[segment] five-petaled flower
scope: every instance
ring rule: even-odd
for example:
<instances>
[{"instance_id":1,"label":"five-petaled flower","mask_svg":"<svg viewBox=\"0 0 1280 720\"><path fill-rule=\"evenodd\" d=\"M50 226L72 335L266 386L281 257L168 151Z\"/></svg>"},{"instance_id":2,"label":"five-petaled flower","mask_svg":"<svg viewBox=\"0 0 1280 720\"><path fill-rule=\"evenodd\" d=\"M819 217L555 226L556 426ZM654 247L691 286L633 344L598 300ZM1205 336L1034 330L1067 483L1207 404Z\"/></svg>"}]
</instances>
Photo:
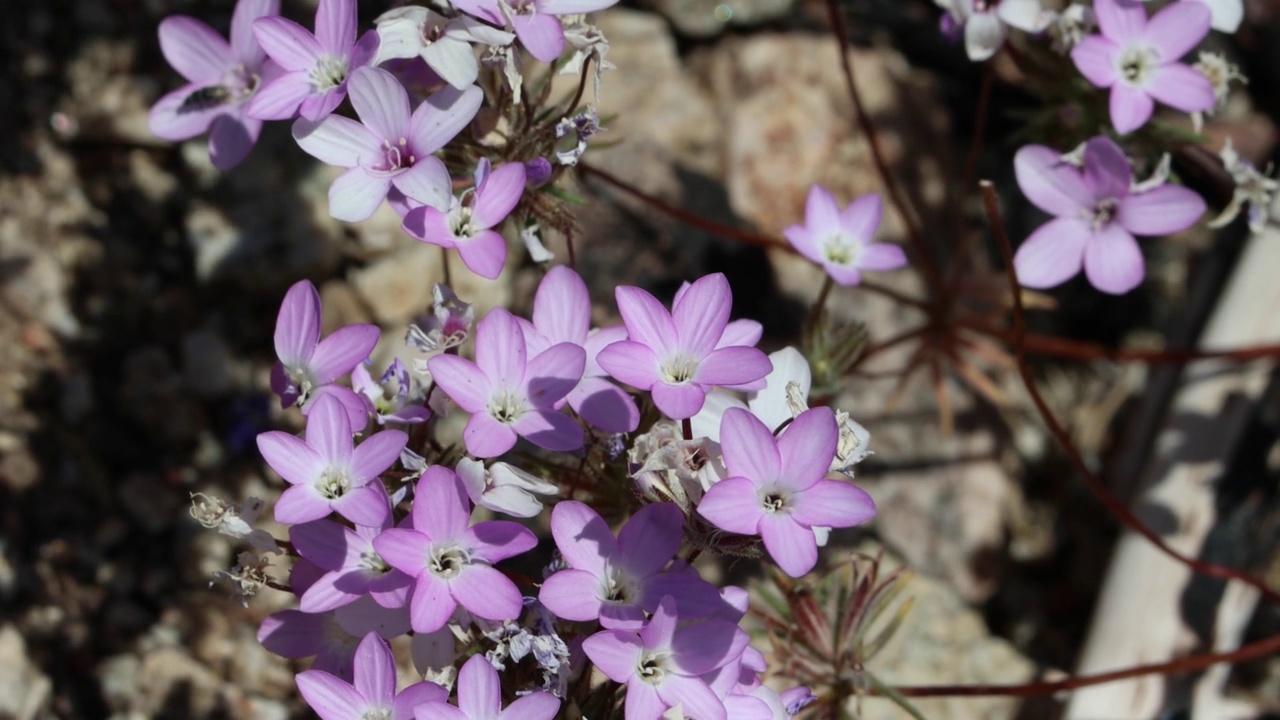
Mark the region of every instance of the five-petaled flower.
<instances>
[{"instance_id":1,"label":"five-petaled flower","mask_svg":"<svg viewBox=\"0 0 1280 720\"><path fill-rule=\"evenodd\" d=\"M457 693L457 707L448 704L442 699L426 702L417 707L415 714L416 720L552 720L560 706L560 700L550 693L537 691L519 697L503 710L502 705L502 686L498 673L483 654L475 654L464 664L458 674Z\"/></svg>"},{"instance_id":2,"label":"five-petaled flower","mask_svg":"<svg viewBox=\"0 0 1280 720\"><path fill-rule=\"evenodd\" d=\"M857 285L861 279L861 270L886 271L906 266L907 260L901 247L888 243L874 243L872 239L881 221L882 203L879 194L870 194L859 197L844 209L840 208L831 192L822 186L816 185L810 189L806 204L805 224L790 226L784 230L784 235L800 254L817 263L840 285Z\"/></svg>"},{"instance_id":3,"label":"five-petaled flower","mask_svg":"<svg viewBox=\"0 0 1280 720\"><path fill-rule=\"evenodd\" d=\"M448 690L431 682L416 683L397 693L395 660L387 643L375 633L370 632L361 641L354 655L354 683L349 683L323 670L308 670L296 675L299 692L322 720L413 720L414 708L448 699Z\"/></svg>"},{"instance_id":4,"label":"five-petaled flower","mask_svg":"<svg viewBox=\"0 0 1280 720\"><path fill-rule=\"evenodd\" d=\"M462 196L452 198L447 212L425 205L414 208L405 216L403 228L408 234L421 241L458 251L464 263L475 273L488 279L497 279L507 259L507 247L503 236L494 230L514 209L522 196L525 182L525 169L522 163L507 163L491 171L489 160L481 159L474 174L475 186L463 192Z\"/></svg>"}]
</instances>

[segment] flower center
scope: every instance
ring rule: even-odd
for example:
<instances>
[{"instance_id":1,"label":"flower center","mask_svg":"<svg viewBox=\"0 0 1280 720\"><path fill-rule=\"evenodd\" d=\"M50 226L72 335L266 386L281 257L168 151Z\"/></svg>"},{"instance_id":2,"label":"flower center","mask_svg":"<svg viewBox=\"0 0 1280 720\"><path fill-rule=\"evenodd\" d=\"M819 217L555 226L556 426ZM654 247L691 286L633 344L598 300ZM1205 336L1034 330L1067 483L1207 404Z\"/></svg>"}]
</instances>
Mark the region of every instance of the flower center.
<instances>
[{"instance_id":1,"label":"flower center","mask_svg":"<svg viewBox=\"0 0 1280 720\"><path fill-rule=\"evenodd\" d=\"M487 410L490 415L500 423L509 424L519 419L525 413L525 400L522 394L513 390L503 389L492 393Z\"/></svg>"},{"instance_id":2,"label":"flower center","mask_svg":"<svg viewBox=\"0 0 1280 720\"><path fill-rule=\"evenodd\" d=\"M321 93L339 86L347 79L349 65L347 57L337 57L329 55L323 55L318 60L309 73L309 81L314 92Z\"/></svg>"},{"instance_id":3,"label":"flower center","mask_svg":"<svg viewBox=\"0 0 1280 720\"><path fill-rule=\"evenodd\" d=\"M362 713L360 720L391 720L393 716L390 709L382 708L371 708Z\"/></svg>"},{"instance_id":4,"label":"flower center","mask_svg":"<svg viewBox=\"0 0 1280 720\"><path fill-rule=\"evenodd\" d=\"M761 499L762 508L768 513L777 513L783 511L787 505L787 498L783 495L775 491L765 494Z\"/></svg>"},{"instance_id":5,"label":"flower center","mask_svg":"<svg viewBox=\"0 0 1280 720\"><path fill-rule=\"evenodd\" d=\"M455 578L470 561L469 553L457 546L450 546L441 548L433 548L429 559L428 568L432 573L445 580Z\"/></svg>"},{"instance_id":6,"label":"flower center","mask_svg":"<svg viewBox=\"0 0 1280 720\"><path fill-rule=\"evenodd\" d=\"M823 247L825 256L830 263L843 266L854 265L861 253L861 244L844 233L835 233L827 238Z\"/></svg>"},{"instance_id":7,"label":"flower center","mask_svg":"<svg viewBox=\"0 0 1280 720\"><path fill-rule=\"evenodd\" d=\"M328 500L335 500L342 497L351 490L351 480L348 470L344 468L330 466L322 472L317 487L322 497Z\"/></svg>"},{"instance_id":8,"label":"flower center","mask_svg":"<svg viewBox=\"0 0 1280 720\"><path fill-rule=\"evenodd\" d=\"M603 591L602 595L605 601L626 605L633 604L635 600L635 588L629 578L616 568L609 567L605 574Z\"/></svg>"},{"instance_id":9,"label":"flower center","mask_svg":"<svg viewBox=\"0 0 1280 720\"><path fill-rule=\"evenodd\" d=\"M369 548L362 553L359 564L360 568L370 573L380 575L388 573L391 569L389 565L385 562L375 550Z\"/></svg>"},{"instance_id":10,"label":"flower center","mask_svg":"<svg viewBox=\"0 0 1280 720\"><path fill-rule=\"evenodd\" d=\"M375 173L396 174L410 167L415 163L416 159L408 145L407 138L401 137L395 142L383 139L382 159L367 169Z\"/></svg>"},{"instance_id":11,"label":"flower center","mask_svg":"<svg viewBox=\"0 0 1280 720\"><path fill-rule=\"evenodd\" d=\"M1090 221L1093 230L1097 231L1110 224L1114 218L1118 207L1118 200L1111 198L1100 200L1093 210L1084 210L1085 218Z\"/></svg>"},{"instance_id":12,"label":"flower center","mask_svg":"<svg viewBox=\"0 0 1280 720\"><path fill-rule=\"evenodd\" d=\"M472 213L472 209L469 205L463 204L457 206L451 218L452 229L455 236L459 238L471 238L475 233L475 229L471 228Z\"/></svg>"},{"instance_id":13,"label":"flower center","mask_svg":"<svg viewBox=\"0 0 1280 720\"><path fill-rule=\"evenodd\" d=\"M1118 69L1121 76L1127 83L1137 86L1145 86L1154 70L1159 66L1159 57L1153 49L1145 46L1136 46L1126 49L1119 59Z\"/></svg>"},{"instance_id":14,"label":"flower center","mask_svg":"<svg viewBox=\"0 0 1280 720\"><path fill-rule=\"evenodd\" d=\"M680 384L690 382L695 375L698 365L698 360L683 353L679 353L667 359L661 366L661 373L664 381L670 384Z\"/></svg>"},{"instance_id":15,"label":"flower center","mask_svg":"<svg viewBox=\"0 0 1280 720\"><path fill-rule=\"evenodd\" d=\"M660 685L667 674L670 657L669 652L642 653L637 666L637 676L643 680L653 685Z\"/></svg>"}]
</instances>

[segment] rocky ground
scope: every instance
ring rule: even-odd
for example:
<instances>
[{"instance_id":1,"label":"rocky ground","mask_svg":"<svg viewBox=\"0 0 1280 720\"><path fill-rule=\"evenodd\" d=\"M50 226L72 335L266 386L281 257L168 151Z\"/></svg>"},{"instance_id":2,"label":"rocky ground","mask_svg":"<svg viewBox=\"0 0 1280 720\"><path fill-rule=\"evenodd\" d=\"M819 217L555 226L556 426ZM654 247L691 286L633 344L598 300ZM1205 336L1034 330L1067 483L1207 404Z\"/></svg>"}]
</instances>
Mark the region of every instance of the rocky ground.
<instances>
[{"instance_id":1,"label":"rocky ground","mask_svg":"<svg viewBox=\"0 0 1280 720\"><path fill-rule=\"evenodd\" d=\"M376 322L391 353L443 274L439 252L404 237L387 207L368 223L349 227L327 216L326 189L333 175L296 150L284 127L270 126L246 165L225 176L210 167L202 140L173 146L149 137L146 108L177 79L161 59L154 33L160 17L183 11L225 28L231 2L49 0L25 5L0 31L5 82L0 82L0 550L0 718L282 718L301 716L291 677L300 667L266 653L255 640L256 625L287 598L267 593L244 607L208 579L235 559L235 545L200 528L187 514L190 493L273 498L280 488L265 472L252 442L256 433L284 422L266 398L273 321L285 288L305 276L321 287L327 323ZM1042 671L1072 668L1116 530L1023 405L1014 373L997 371L992 382L1012 399L1002 408L951 381L955 431L942 430L934 394L922 379L897 394L889 372L905 358L889 354L870 375L852 381L836 400L871 430L876 453L858 475L882 509L871 534L917 573L911 621L876 665L881 677L902 684L1019 682ZM588 155L590 162L669 202L720 222L774 234L800 218L808 185L822 182L844 197L880 189L864 138L857 130L820 0L645 0L600 15L614 65L597 102L614 146ZM938 38L932 2L849 0L857 75L887 152L941 256L950 251L952 188L968 150L982 70ZM638 284L669 295L682 279L723 270L734 284L738 312L764 322L769 350L791 341L822 276L797 258L732 243L682 225L596 181L583 180L579 266L607 320L615 284ZM1113 345L1165 334L1188 302L1188 276L1206 264L1229 262L1241 239L1233 232L1186 234L1151 255L1153 281L1139 293L1113 301L1074 284L1057 294L1059 310L1034 317L1037 328ZM1052 402L1093 461L1104 461L1148 378L1139 368L1047 364L1038 367ZM1236 51L1254 83L1209 134L1233 133L1243 152L1263 164L1274 152L1280 8L1258 1ZM491 284L455 268L456 290L481 305L527 307L539 273L515 252L507 273ZM997 700L922 701L925 716L950 720L1054 717L1056 702ZM890 337L915 320L914 311L865 292L847 291L833 298L838 315L867 322L874 339ZM988 126L978 172L1011 189L1011 123L996 112ZM1277 676L1262 662L1242 671L1237 685L1265 707L1280 709ZM1035 221L1019 198L1005 192L1015 238ZM860 708L864 719L904 717L898 709L871 700ZM996 85L996 108L1027 104L1002 78ZM901 272L885 281L903 292L919 291L913 276ZM888 214L885 235L902 240L902 218ZM964 199L961 215L977 229L978 206ZM307 4L285 2L287 12L304 18ZM1255 632L1275 626L1274 618L1260 616Z\"/></svg>"}]
</instances>

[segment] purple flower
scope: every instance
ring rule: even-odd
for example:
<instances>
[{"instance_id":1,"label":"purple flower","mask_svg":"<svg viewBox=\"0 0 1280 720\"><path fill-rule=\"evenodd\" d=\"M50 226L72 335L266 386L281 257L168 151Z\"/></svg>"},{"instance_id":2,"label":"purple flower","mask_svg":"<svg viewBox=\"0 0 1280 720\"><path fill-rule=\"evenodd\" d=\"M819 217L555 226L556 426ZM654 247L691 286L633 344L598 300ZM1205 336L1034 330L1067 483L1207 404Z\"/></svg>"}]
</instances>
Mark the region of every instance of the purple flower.
<instances>
[{"instance_id":1,"label":"purple flower","mask_svg":"<svg viewBox=\"0 0 1280 720\"><path fill-rule=\"evenodd\" d=\"M349 389L332 385L337 379L349 373L372 353L380 334L377 326L366 324L349 325L321 340L321 303L319 294L309 281L303 280L293 285L287 293L279 311L274 337L275 349L279 360L273 368L271 376L271 388L281 397L281 407L289 407L299 402L312 403L319 394L331 393L345 408L353 429L362 429L367 421L368 406Z\"/></svg>"},{"instance_id":2,"label":"purple flower","mask_svg":"<svg viewBox=\"0 0 1280 720\"><path fill-rule=\"evenodd\" d=\"M326 519L295 525L289 529L290 539L300 555L326 572L299 595L299 609L309 613L322 612L349 604L368 594L380 605L389 609L406 606L412 578L389 566L373 549L373 540L384 530L390 528L392 519L389 514L385 522L376 527L357 525L352 529Z\"/></svg>"},{"instance_id":3,"label":"purple flower","mask_svg":"<svg viewBox=\"0 0 1280 720\"><path fill-rule=\"evenodd\" d=\"M649 293L634 287L617 287L615 296L629 335L629 340L611 344L598 354L598 363L615 379L651 393L656 406L670 418L679 419L691 417L699 411L711 386L748 384L765 377L772 367L764 353L753 347L737 346L717 348L728 325L732 301L729 285L723 274L716 273L696 280L674 303L670 313Z\"/></svg>"},{"instance_id":4,"label":"purple flower","mask_svg":"<svg viewBox=\"0 0 1280 720\"><path fill-rule=\"evenodd\" d=\"M450 87L438 91L411 113L406 89L387 71L366 66L353 72L347 84L351 102L361 122L335 115L328 116L317 125L301 119L294 124L293 135L303 150L322 161L349 170L334 181L329 190L330 216L340 220L357 223L370 217L386 198L393 186L412 200L441 209L447 208L451 194L451 179L442 161L433 155L472 121L483 99L483 91L474 85L463 92Z\"/></svg>"},{"instance_id":5,"label":"purple flower","mask_svg":"<svg viewBox=\"0 0 1280 720\"><path fill-rule=\"evenodd\" d=\"M603 519L589 507L577 501L565 501L556 505L552 513L551 527L558 549L570 568L552 574L542 585L539 599L552 613L564 619L584 622L598 619L605 628L637 630L645 623L645 611L654 611L665 595L677 603L682 619L705 617L719 608L720 598L714 587L699 578L696 572L662 572L678 551L683 538L684 515L674 503L650 504L635 514L621 530L616 540Z\"/></svg>"},{"instance_id":6,"label":"purple flower","mask_svg":"<svg viewBox=\"0 0 1280 720\"><path fill-rule=\"evenodd\" d=\"M412 380L409 369L396 357L378 381L374 381L363 363L358 364L352 371L352 384L355 390L368 399L378 423L396 422L408 424L420 423L430 418L431 412L427 407L409 402Z\"/></svg>"},{"instance_id":7,"label":"purple flower","mask_svg":"<svg viewBox=\"0 0 1280 720\"><path fill-rule=\"evenodd\" d=\"M497 278L506 262L507 248L502 235L492 229L504 220L517 205L523 193L526 169L522 163L507 163L489 173L489 160L481 158L475 172L475 187L465 191L460 198L453 197L447 213L427 205L414 208L404 217L403 230L420 241L459 251L460 256L469 269L487 279Z\"/></svg>"},{"instance_id":8,"label":"purple flower","mask_svg":"<svg viewBox=\"0 0 1280 720\"><path fill-rule=\"evenodd\" d=\"M1083 171L1065 162L1057 152L1045 146L1034 145L1021 148L1015 156L1015 170L1020 189L1034 205L1057 217L1034 231L1019 248L1014 259L1020 282L1030 288L1048 288L1062 283L1080 272L1082 265L1091 284L1105 293L1122 294L1139 285L1144 275L1144 262L1134 235L1163 235L1187 229L1205 212L1205 202L1194 192L1178 185L1163 185L1133 193L1131 166L1118 145L1104 137L1091 139L1085 146Z\"/></svg>"},{"instance_id":9,"label":"purple flower","mask_svg":"<svg viewBox=\"0 0 1280 720\"><path fill-rule=\"evenodd\" d=\"M424 703L417 707L415 713L416 720L552 720L560 708L560 700L547 692L534 692L516 699L504 710L501 703L502 688L499 675L483 654L475 654L463 665L458 675L456 708L446 703L444 698Z\"/></svg>"},{"instance_id":10,"label":"purple flower","mask_svg":"<svg viewBox=\"0 0 1280 720\"><path fill-rule=\"evenodd\" d=\"M616 4L617 0L511 0L455 0L454 6L466 13L504 27L508 18L517 37L532 56L543 62L551 63L559 57L565 46L565 36L558 15L574 15L595 12Z\"/></svg>"},{"instance_id":11,"label":"purple flower","mask_svg":"<svg viewBox=\"0 0 1280 720\"><path fill-rule=\"evenodd\" d=\"M382 525L391 510L386 491L378 477L395 463L409 438L399 430L385 430L371 435L358 446L353 445L353 435L347 415L338 401L326 396L317 400L307 422L305 442L287 433L272 431L260 434L257 439L259 449L267 463L290 484L275 505L275 519L282 524L297 524L319 519L334 511L356 524L377 527Z\"/></svg>"},{"instance_id":12,"label":"purple flower","mask_svg":"<svg viewBox=\"0 0 1280 720\"><path fill-rule=\"evenodd\" d=\"M582 643L585 654L610 680L627 685L625 711L626 717L641 720L658 720L668 708L683 705L684 715L702 720L728 720L724 704L700 676L711 672L736 659L747 645L747 634L733 624L715 619L677 628L676 602L671 597L662 599L650 622L638 633L607 629L588 638Z\"/></svg>"},{"instance_id":13,"label":"purple flower","mask_svg":"<svg viewBox=\"0 0 1280 720\"><path fill-rule=\"evenodd\" d=\"M882 204L880 196L874 193L859 197L844 209L840 208L831 192L822 186L816 185L810 189L806 205L805 225L792 225L784 230L784 235L800 254L817 263L840 285L858 285L863 270L882 271L897 269L906 265L907 259L901 247L892 244L871 242L882 218Z\"/></svg>"},{"instance_id":14,"label":"purple flower","mask_svg":"<svg viewBox=\"0 0 1280 720\"><path fill-rule=\"evenodd\" d=\"M189 83L163 97L151 108L148 119L150 131L162 139L179 142L208 132L210 158L215 167L226 171L242 162L257 141L262 122L245 114L246 105L264 83L280 71L258 45L251 28L256 19L279 14L279 0L239 0L233 16L229 43L203 22L189 16L171 16L160 23L159 34L161 49L167 61Z\"/></svg>"},{"instance_id":15,"label":"purple flower","mask_svg":"<svg viewBox=\"0 0 1280 720\"><path fill-rule=\"evenodd\" d=\"M318 122L331 114L347 95L347 82L351 72L370 63L377 48L377 34L369 32L357 43L357 10L355 0L320 0L316 14L314 35L293 21L280 17L263 18L253 24L253 33L268 55L286 72L265 85L249 104L247 111L250 116L264 120L287 120L297 113L309 121Z\"/></svg>"},{"instance_id":16,"label":"purple flower","mask_svg":"<svg viewBox=\"0 0 1280 720\"><path fill-rule=\"evenodd\" d=\"M875 505L867 493L847 482L824 479L836 452L839 432L833 411L822 407L802 412L777 438L751 412L735 407L725 412L720 434L724 461L731 476L712 486L700 501L697 512L723 530L744 535L760 535L772 559L789 575L800 578L817 563L817 545L812 527L851 527L875 517Z\"/></svg>"},{"instance_id":17,"label":"purple flower","mask_svg":"<svg viewBox=\"0 0 1280 720\"><path fill-rule=\"evenodd\" d=\"M322 720L350 720L354 718L380 718L386 720L411 720L414 716L414 708L427 703L446 700L449 692L442 687L430 682L415 683L397 694L395 660L387 643L371 631L362 640L356 650L354 658L354 682L350 683L323 670L310 670L297 674L296 679L299 691L308 704Z\"/></svg>"},{"instance_id":18,"label":"purple flower","mask_svg":"<svg viewBox=\"0 0 1280 720\"><path fill-rule=\"evenodd\" d=\"M586 285L575 271L565 266L555 266L545 275L535 295L531 323L522 323L530 352L537 353L557 343L566 342L581 346L587 354L583 377L565 399L575 412L594 427L609 433L633 432L639 425L640 414L633 398L609 380L605 371L597 361L599 353L610 344L626 339L625 329L618 327L590 332L591 302Z\"/></svg>"},{"instance_id":19,"label":"purple flower","mask_svg":"<svg viewBox=\"0 0 1280 720\"><path fill-rule=\"evenodd\" d=\"M441 466L431 466L417 484L412 512L414 529L387 529L374 540L374 548L388 564L415 578L410 605L412 628L417 633L434 632L445 625L459 604L478 617L493 620L509 620L518 617L523 607L521 593L514 583L490 564L524 552L537 545L535 536L522 526L510 521L489 521L470 526L471 504L462 483L453 471Z\"/></svg>"},{"instance_id":20,"label":"purple flower","mask_svg":"<svg viewBox=\"0 0 1280 720\"><path fill-rule=\"evenodd\" d=\"M1101 34L1083 38L1071 52L1071 57L1082 74L1095 86L1110 89L1110 116L1117 132L1124 135L1142 127L1152 116L1155 100L1184 112L1207 111L1216 103L1211 82L1195 69L1178 61L1209 32L1212 12L1205 5L1195 2L1175 2L1163 8L1148 21L1144 7L1133 0L1097 0L1094 5Z\"/></svg>"},{"instance_id":21,"label":"purple flower","mask_svg":"<svg viewBox=\"0 0 1280 720\"><path fill-rule=\"evenodd\" d=\"M554 404L572 390L581 377L585 363L585 353L581 347L568 343L559 343L527 360L526 344L518 322L508 311L499 308L494 310L476 325L476 362L445 354L431 357L427 362L431 374L441 389L465 411L473 414L464 431L464 441L469 452L479 458L495 457L512 449L519 435L548 450L567 451L581 447L583 440L582 428L570 418L554 409Z\"/></svg>"}]
</instances>

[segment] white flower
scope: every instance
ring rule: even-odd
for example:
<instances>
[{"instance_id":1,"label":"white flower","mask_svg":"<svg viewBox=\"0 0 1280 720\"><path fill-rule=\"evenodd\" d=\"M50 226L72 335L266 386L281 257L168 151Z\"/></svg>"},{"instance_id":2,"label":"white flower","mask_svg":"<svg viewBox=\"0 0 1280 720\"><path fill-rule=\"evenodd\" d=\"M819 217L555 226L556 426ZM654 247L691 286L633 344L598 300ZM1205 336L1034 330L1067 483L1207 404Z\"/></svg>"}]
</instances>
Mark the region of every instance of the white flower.
<instances>
[{"instance_id":1,"label":"white flower","mask_svg":"<svg viewBox=\"0 0 1280 720\"><path fill-rule=\"evenodd\" d=\"M972 61L982 61L991 58L1004 43L1010 27L1030 33L1038 33L1046 30L1056 17L1055 13L1043 8L1040 0L935 0L938 5L948 11L959 25L963 25L966 51Z\"/></svg>"},{"instance_id":2,"label":"white flower","mask_svg":"<svg viewBox=\"0 0 1280 720\"><path fill-rule=\"evenodd\" d=\"M1225 167L1235 183L1235 189L1231 200L1218 217L1208 223L1210 228L1220 228L1233 221L1247 203L1249 207L1248 214L1250 230L1255 233L1260 232L1269 219L1269 209L1275 195L1280 188L1280 183L1268 176L1271 169L1269 166L1266 173L1260 172L1248 161L1241 158L1234 148L1229 136L1219 154Z\"/></svg>"},{"instance_id":3,"label":"white flower","mask_svg":"<svg viewBox=\"0 0 1280 720\"><path fill-rule=\"evenodd\" d=\"M462 481L472 502L491 510L518 517L534 517L544 508L537 495L554 496L559 493L559 487L508 464L498 461L487 469L481 461L465 458L458 462L457 473Z\"/></svg>"},{"instance_id":4,"label":"white flower","mask_svg":"<svg viewBox=\"0 0 1280 720\"><path fill-rule=\"evenodd\" d=\"M514 35L490 26L465 14L450 19L419 5L392 9L378 17L375 21L380 46L372 64L379 65L387 60L420 57L443 79L455 88L464 89L474 84L478 77L479 65L472 49L472 42L493 46L508 46L514 39Z\"/></svg>"}]
</instances>

